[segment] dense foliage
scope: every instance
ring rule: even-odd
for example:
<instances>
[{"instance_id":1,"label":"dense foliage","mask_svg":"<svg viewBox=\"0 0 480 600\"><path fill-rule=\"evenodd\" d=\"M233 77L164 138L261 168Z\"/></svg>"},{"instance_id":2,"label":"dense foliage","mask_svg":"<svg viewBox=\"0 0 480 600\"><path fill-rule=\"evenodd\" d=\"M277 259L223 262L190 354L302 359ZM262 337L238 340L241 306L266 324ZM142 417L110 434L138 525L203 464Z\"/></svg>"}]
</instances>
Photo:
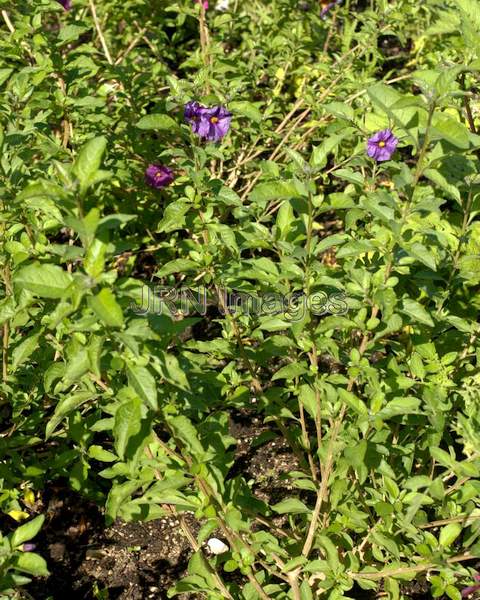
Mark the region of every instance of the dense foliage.
<instances>
[{"instance_id":1,"label":"dense foliage","mask_svg":"<svg viewBox=\"0 0 480 600\"><path fill-rule=\"evenodd\" d=\"M4 516L0 556L2 599L18 595L30 576L47 576L48 562L26 545L41 529L43 516L36 516L35 499L56 478L105 507L106 520L148 520L176 513L193 549L188 575L168 593L190 592L209 599L356 599L359 590L382 590L388 600L404 599L407 580L426 579L433 597L461 598L461 589L472 583L480 550L480 411L479 407L480 153L478 87L480 66L480 2L476 0L378 0L325 4L292 0L231 0L218 7L187 0L73 0L69 11L54 0L0 1L0 79L1 301L3 368L1 387L0 508ZM277 437L287 441L298 468L285 475L282 500L268 504L235 466L235 439L229 426L230 415L240 411L269 425L254 443L260 445ZM366 141L386 128L398 142L389 161L384 159ZM204 543L214 535L228 544L228 552L208 554ZM202 523L197 536L182 515L188 510ZM204 112L183 114L186 103L199 102ZM148 297L156 302L146 312L141 305Z\"/></svg>"}]
</instances>

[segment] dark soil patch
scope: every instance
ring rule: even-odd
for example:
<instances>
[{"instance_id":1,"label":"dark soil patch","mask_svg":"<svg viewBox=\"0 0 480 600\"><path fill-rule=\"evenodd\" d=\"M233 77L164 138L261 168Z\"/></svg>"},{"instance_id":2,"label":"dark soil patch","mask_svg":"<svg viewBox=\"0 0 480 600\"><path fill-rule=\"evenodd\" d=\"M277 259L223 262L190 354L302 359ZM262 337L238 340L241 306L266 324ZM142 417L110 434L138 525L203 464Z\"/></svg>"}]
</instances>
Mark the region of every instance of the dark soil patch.
<instances>
[{"instance_id":1,"label":"dark soil patch","mask_svg":"<svg viewBox=\"0 0 480 600\"><path fill-rule=\"evenodd\" d=\"M57 488L48 503L46 524L36 540L38 552L46 558L51 575L47 580L36 580L26 589L37 600L86 600L95 599L122 600L167 599L166 592L175 582L185 575L190 549L175 518L164 518L146 523L126 523L118 521L112 527L106 528L101 510L86 499L64 488ZM197 525L192 516L185 516L194 532ZM108 595L101 595L102 590L108 590Z\"/></svg>"},{"instance_id":2,"label":"dark soil patch","mask_svg":"<svg viewBox=\"0 0 480 600\"><path fill-rule=\"evenodd\" d=\"M37 551L46 558L51 575L47 580L34 580L26 589L34 600L166 600L168 589L186 575L191 549L176 517L166 517L146 523L126 523L118 521L111 527L105 527L103 514L97 506L65 486L51 484L42 501L43 506L40 511L46 515L45 525L36 540ZM250 411L242 410L232 412L231 433L237 440L236 459L228 478L242 474L246 480L251 482L254 495L260 500L273 504L294 493L298 494L300 490L294 490L285 475L291 471L299 470L298 461L282 436ZM420 581L405 584L404 595L413 600L428 600L428 590ZM373 593L356 588L348 593L359 600L374 600L377 596ZM198 533L199 523L190 513L184 516L194 533ZM271 519L272 528L282 528L287 517L280 515ZM191 594L175 596L180 600L197 600L201 596ZM224 574L226 580L232 580L231 576ZM264 527L265 523L254 526Z\"/></svg>"}]
</instances>

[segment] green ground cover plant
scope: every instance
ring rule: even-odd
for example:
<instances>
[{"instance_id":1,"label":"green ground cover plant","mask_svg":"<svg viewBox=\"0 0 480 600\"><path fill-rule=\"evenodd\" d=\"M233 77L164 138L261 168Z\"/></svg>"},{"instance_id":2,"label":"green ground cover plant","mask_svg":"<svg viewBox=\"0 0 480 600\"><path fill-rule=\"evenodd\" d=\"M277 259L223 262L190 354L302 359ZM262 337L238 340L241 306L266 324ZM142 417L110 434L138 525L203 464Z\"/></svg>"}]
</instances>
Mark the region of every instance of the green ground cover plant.
<instances>
[{"instance_id":1,"label":"green ground cover plant","mask_svg":"<svg viewBox=\"0 0 480 600\"><path fill-rule=\"evenodd\" d=\"M480 324L480 102L480 1L349 0L329 3L263 0L200 3L188 0L29 0L0 2L0 251L2 352L0 462L0 586L2 598L22 597L29 578L48 576L48 564L31 543L43 526L34 501L52 481L61 480L104 508L107 526L117 519L140 522L175 514L192 548L187 575L168 590L169 597L184 593L211 600L339 600L379 593L388 600L407 598L409 581L425 581L431 597L457 600L479 592L474 584L480 552ZM256 446L276 438L285 440L299 467L284 476L285 494L272 504L255 495L255 483L234 469L236 440L228 423L234 410L260 418L269 428L255 440ZM209 310L181 311L178 290L204 290ZM215 536L228 550L208 552L205 543ZM154 292L157 305L144 310L147 286ZM193 532L184 514L192 512L202 527ZM231 306L232 293L245 300Z\"/></svg>"}]
</instances>

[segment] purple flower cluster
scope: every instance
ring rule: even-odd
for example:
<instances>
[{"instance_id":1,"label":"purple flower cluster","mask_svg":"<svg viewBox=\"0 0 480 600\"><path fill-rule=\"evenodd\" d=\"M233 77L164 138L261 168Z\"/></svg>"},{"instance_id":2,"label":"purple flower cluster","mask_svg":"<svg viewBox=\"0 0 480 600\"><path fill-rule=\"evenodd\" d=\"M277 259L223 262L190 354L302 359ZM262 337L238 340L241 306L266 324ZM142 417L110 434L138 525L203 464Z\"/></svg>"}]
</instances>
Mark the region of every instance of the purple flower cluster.
<instances>
[{"instance_id":1,"label":"purple flower cluster","mask_svg":"<svg viewBox=\"0 0 480 600\"><path fill-rule=\"evenodd\" d=\"M231 124L232 114L223 106L206 107L201 105L195 101L190 101L184 107L184 117L187 123L189 123L193 132L201 138L210 141L216 142L222 139L228 132ZM168 186L174 179L173 171L168 167L156 164L150 164L145 171L145 182L151 187L158 189Z\"/></svg>"},{"instance_id":2,"label":"purple flower cluster","mask_svg":"<svg viewBox=\"0 0 480 600\"><path fill-rule=\"evenodd\" d=\"M72 3L71 0L57 0L64 8L66 10L70 10L71 8Z\"/></svg>"},{"instance_id":3,"label":"purple flower cluster","mask_svg":"<svg viewBox=\"0 0 480 600\"><path fill-rule=\"evenodd\" d=\"M377 132L367 140L367 154L372 158L378 162L389 160L393 154L395 150L399 140L396 138L391 129L386 129Z\"/></svg>"},{"instance_id":4,"label":"purple flower cluster","mask_svg":"<svg viewBox=\"0 0 480 600\"><path fill-rule=\"evenodd\" d=\"M232 115L226 108L221 106L210 107L205 107L194 101L189 101L184 108L184 118L191 126L193 133L197 134L200 138L210 141L219 141L228 133L230 126Z\"/></svg>"}]
</instances>

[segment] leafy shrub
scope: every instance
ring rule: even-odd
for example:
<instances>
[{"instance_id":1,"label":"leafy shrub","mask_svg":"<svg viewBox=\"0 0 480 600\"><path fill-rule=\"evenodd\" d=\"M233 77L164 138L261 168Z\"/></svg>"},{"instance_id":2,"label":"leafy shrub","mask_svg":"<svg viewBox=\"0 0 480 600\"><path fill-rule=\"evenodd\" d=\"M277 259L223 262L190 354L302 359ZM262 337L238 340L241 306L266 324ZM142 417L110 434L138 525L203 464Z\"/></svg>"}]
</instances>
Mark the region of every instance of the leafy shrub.
<instances>
[{"instance_id":1,"label":"leafy shrub","mask_svg":"<svg viewBox=\"0 0 480 600\"><path fill-rule=\"evenodd\" d=\"M480 515L478 374L480 211L478 110L479 2L346 1L321 13L313 3L232 1L224 12L192 2L74 1L67 12L54 0L2 4L1 262L4 291L0 306L3 341L2 412L7 429L1 440L2 511L22 517L21 485L40 491L53 478L67 478L72 488L105 505L106 520L148 520L175 513L193 548L188 574L169 593L196 592L211 598L355 598L358 588L383 591L392 600L404 597L403 581L426 576L434 597L460 598L460 589L471 581L479 551ZM233 411L260 417L270 428L257 444L279 437L287 442L299 467L285 475L285 496L277 503L258 498L254 483L234 471L236 441L228 424ZM233 115L229 132L216 141L203 140L194 121L184 119L184 105L193 101L226 108ZM27 573L45 575L45 567L34 554L15 554L12 538L3 538L2 583L19 561L37 561ZM367 139L388 128L399 141L389 161L368 157ZM184 314L173 289L194 290L205 289L210 310ZM202 548L215 533L230 550L210 557ZM196 537L182 515L190 510L202 524ZM22 526L12 536L35 535L39 519ZM143 311L148 285L157 305ZM229 306L225 290L237 293L237 306Z\"/></svg>"}]
</instances>

